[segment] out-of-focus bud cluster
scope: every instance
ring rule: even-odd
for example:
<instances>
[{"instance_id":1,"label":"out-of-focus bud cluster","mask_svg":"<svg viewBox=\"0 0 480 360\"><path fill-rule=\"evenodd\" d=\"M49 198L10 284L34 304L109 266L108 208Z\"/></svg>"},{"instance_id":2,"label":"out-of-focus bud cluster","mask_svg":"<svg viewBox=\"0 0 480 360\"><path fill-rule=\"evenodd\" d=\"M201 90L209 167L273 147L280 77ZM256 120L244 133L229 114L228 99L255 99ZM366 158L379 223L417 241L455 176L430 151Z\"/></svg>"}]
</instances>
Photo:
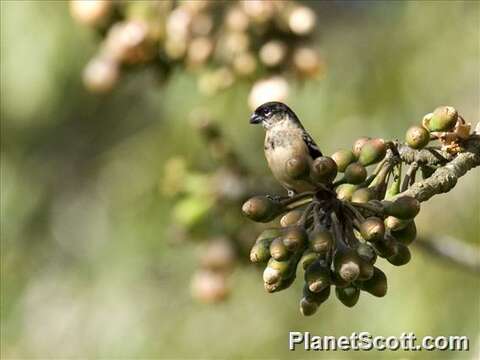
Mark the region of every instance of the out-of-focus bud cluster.
<instances>
[{"instance_id":1,"label":"out-of-focus bud cluster","mask_svg":"<svg viewBox=\"0 0 480 360\"><path fill-rule=\"evenodd\" d=\"M316 15L310 7L292 0L279 1L259 0L231 1L226 2L203 0L175 1L164 0L153 1L71 0L70 7L72 17L80 23L97 29L104 35L97 53L86 66L83 79L87 88L93 92L104 93L114 88L124 70L140 64L150 64L166 75L177 65L197 73L199 90L206 95L211 95L231 86L237 79L254 82L249 102L253 109L260 103L272 100L284 100L288 94L287 76L293 76L300 79L317 78L324 72L324 62L312 45L312 39L317 23Z\"/></svg>"},{"instance_id":2,"label":"out-of-focus bud cluster","mask_svg":"<svg viewBox=\"0 0 480 360\"><path fill-rule=\"evenodd\" d=\"M170 159L165 165L164 175L161 182L161 192L172 199L173 212L172 229L175 233L175 238L190 241L199 242L199 267L193 276L191 285L192 295L201 302L214 303L227 299L230 292L229 278L237 263L248 260L248 256L256 230L249 226L246 219L238 217L238 209L251 191L265 191L258 186L265 183L265 179L259 179L242 164L231 142L226 139L219 126L203 111L192 111L192 124L204 140L211 163L210 170L198 169L190 169L185 159L177 156Z\"/></svg>"},{"instance_id":3,"label":"out-of-focus bud cluster","mask_svg":"<svg viewBox=\"0 0 480 360\"><path fill-rule=\"evenodd\" d=\"M291 197L257 196L251 198L242 205L242 212L251 220L264 223L279 219L278 225L274 224L258 236L250 253L250 261L264 265L263 279L265 289L269 292L277 292L290 286L294 282L299 266L304 272L304 287L300 305L300 312L306 316L314 314L319 306L329 298L333 286L337 298L349 308L356 304L362 291L378 297L386 296L387 289L387 276L376 264L377 257L382 257L395 266L403 266L411 260L411 254L408 246L415 240L417 231L414 219L420 210L420 201L403 193L415 183L416 171L419 167L415 160L407 161L400 153L406 146L402 144L377 138L363 137L355 141L351 149L341 149L328 157L322 156L309 163L308 159L292 158L285 162L286 172L293 180L301 179L317 185L315 191L300 193ZM424 118L423 127L412 127L407 132L407 143L412 149L407 151L415 154L433 138L443 139L444 134L457 134L458 145L469 136L459 136L455 129L468 126L452 107L440 107ZM402 179L402 169L406 164L408 168ZM376 165L372 171L367 171L371 165Z\"/></svg>"}]
</instances>

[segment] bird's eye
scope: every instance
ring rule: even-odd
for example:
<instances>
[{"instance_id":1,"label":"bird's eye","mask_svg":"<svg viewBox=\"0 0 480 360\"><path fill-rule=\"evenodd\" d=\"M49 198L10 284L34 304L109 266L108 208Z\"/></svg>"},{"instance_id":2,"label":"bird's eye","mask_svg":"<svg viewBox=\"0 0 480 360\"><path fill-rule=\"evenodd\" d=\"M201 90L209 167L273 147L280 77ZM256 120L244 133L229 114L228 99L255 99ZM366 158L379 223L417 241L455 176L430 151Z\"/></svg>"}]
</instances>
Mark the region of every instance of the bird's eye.
<instances>
[{"instance_id":1,"label":"bird's eye","mask_svg":"<svg viewBox=\"0 0 480 360\"><path fill-rule=\"evenodd\" d=\"M271 111L267 110L266 112L265 110L264 116L268 117L273 113Z\"/></svg>"}]
</instances>

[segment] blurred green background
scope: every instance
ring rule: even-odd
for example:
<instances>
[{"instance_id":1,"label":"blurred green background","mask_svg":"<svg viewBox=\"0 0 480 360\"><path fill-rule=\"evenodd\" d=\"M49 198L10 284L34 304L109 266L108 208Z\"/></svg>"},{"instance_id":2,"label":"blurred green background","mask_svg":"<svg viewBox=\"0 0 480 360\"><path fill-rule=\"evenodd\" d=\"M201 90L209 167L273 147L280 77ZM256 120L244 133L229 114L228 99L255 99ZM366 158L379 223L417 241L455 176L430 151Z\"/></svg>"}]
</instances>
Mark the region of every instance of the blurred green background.
<instances>
[{"instance_id":1,"label":"blurred green background","mask_svg":"<svg viewBox=\"0 0 480 360\"><path fill-rule=\"evenodd\" d=\"M312 318L303 318L298 311L301 282L278 294L270 295L264 291L260 272L253 266L239 266L233 276L234 291L229 301L215 306L199 304L190 298L189 280L197 265L196 244L186 242L176 246L170 230L173 203L159 191L167 158L183 155L194 168L212 168L202 142L188 122L189 111L198 106L208 107L242 156L242 160L258 174L269 174L261 151L263 132L248 125L247 87L238 85L210 99L198 94L193 76L178 70L164 87L147 68L130 74L112 94L103 96L87 94L81 83L81 69L95 51L96 38L89 30L74 24L68 14L68 5L61 2L1 1L1 358L131 357L154 358L331 358L476 359L480 334L480 278L414 250L412 262L401 268L381 264L389 279L389 294L381 299L363 295L355 308L349 309L332 297ZM409 2L343 2L311 3L319 17L318 45L329 67L323 80L293 85L289 102L326 154L351 144L360 134L401 139L406 128L439 105L454 105L468 122L476 123L480 118L480 2L415 1ZM469 353L429 352L348 352L324 353L288 351L288 331L309 331L317 335L348 335L357 330L385 336L413 332L419 337L426 335L469 335L472 347ZM478 245L480 224L480 174L476 169L462 179L453 191L425 203L417 223L421 235L446 234Z\"/></svg>"}]
</instances>

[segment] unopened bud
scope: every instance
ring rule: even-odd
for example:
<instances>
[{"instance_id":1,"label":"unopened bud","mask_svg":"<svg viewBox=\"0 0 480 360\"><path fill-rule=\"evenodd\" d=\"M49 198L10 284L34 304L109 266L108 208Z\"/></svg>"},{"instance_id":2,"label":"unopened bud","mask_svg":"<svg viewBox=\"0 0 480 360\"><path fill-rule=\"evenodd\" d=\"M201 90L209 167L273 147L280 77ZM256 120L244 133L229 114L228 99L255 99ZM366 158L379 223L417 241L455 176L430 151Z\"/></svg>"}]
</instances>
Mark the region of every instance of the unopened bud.
<instances>
[{"instance_id":1,"label":"unopened bud","mask_svg":"<svg viewBox=\"0 0 480 360\"><path fill-rule=\"evenodd\" d=\"M377 297L382 297L386 295L387 291L387 279L385 274L378 268L374 266L374 272L373 276L369 280L363 281L358 282L358 284L362 290L366 291L373 295Z\"/></svg>"},{"instance_id":2,"label":"unopened bud","mask_svg":"<svg viewBox=\"0 0 480 360\"><path fill-rule=\"evenodd\" d=\"M297 209L290 211L283 216L280 220L280 225L283 227L287 227L296 224L300 219L303 213L303 210L300 210Z\"/></svg>"},{"instance_id":3,"label":"unopened bud","mask_svg":"<svg viewBox=\"0 0 480 360\"><path fill-rule=\"evenodd\" d=\"M358 163L353 163L349 165L348 165L346 169L345 170L345 179L348 183L355 184L359 184L366 180L367 174L367 172L364 166Z\"/></svg>"},{"instance_id":4,"label":"unopened bud","mask_svg":"<svg viewBox=\"0 0 480 360\"><path fill-rule=\"evenodd\" d=\"M325 230L321 230L317 231L313 231L309 236L309 241L311 250L317 253L322 254L326 254L330 249L333 243L333 239L332 235L329 231Z\"/></svg>"},{"instance_id":5,"label":"unopened bud","mask_svg":"<svg viewBox=\"0 0 480 360\"><path fill-rule=\"evenodd\" d=\"M314 314L317 310L318 306L316 302L310 299L303 297L300 302L300 311L303 316L310 316Z\"/></svg>"},{"instance_id":6,"label":"unopened bud","mask_svg":"<svg viewBox=\"0 0 480 360\"><path fill-rule=\"evenodd\" d=\"M360 289L354 286L349 286L342 288L336 287L336 296L345 306L349 307L353 307L358 301L360 294Z\"/></svg>"},{"instance_id":7,"label":"unopened bud","mask_svg":"<svg viewBox=\"0 0 480 360\"><path fill-rule=\"evenodd\" d=\"M401 266L406 264L410 261L411 257L411 254L407 246L401 243L397 242L395 244L396 250L396 254L386 259L391 263L391 264L397 266Z\"/></svg>"},{"instance_id":8,"label":"unopened bud","mask_svg":"<svg viewBox=\"0 0 480 360\"><path fill-rule=\"evenodd\" d=\"M358 277L360 273L360 264L361 260L358 255L354 250L350 249L341 250L337 250L334 257L334 266L335 270L339 275L343 279L348 282L355 281Z\"/></svg>"},{"instance_id":9,"label":"unopened bud","mask_svg":"<svg viewBox=\"0 0 480 360\"><path fill-rule=\"evenodd\" d=\"M405 227L399 230L391 232L392 236L394 236L396 240L404 245L408 246L409 245L414 241L417 235L417 231L415 223L412 219L411 221L409 221Z\"/></svg>"},{"instance_id":10,"label":"unopened bud","mask_svg":"<svg viewBox=\"0 0 480 360\"><path fill-rule=\"evenodd\" d=\"M310 250L306 250L303 254L301 258L300 257L299 265L305 270L314 262L318 259L319 259L320 255Z\"/></svg>"},{"instance_id":11,"label":"unopened bud","mask_svg":"<svg viewBox=\"0 0 480 360\"><path fill-rule=\"evenodd\" d=\"M452 130L456 123L458 118L458 114L455 108L448 106L442 106L435 109L431 117L428 122L427 126L430 131L447 131Z\"/></svg>"},{"instance_id":12,"label":"unopened bud","mask_svg":"<svg viewBox=\"0 0 480 360\"><path fill-rule=\"evenodd\" d=\"M385 220L385 226L392 231L397 231L402 229L406 227L411 221L410 219L403 220L393 216L388 216Z\"/></svg>"},{"instance_id":13,"label":"unopened bud","mask_svg":"<svg viewBox=\"0 0 480 360\"><path fill-rule=\"evenodd\" d=\"M415 149L420 149L425 147L429 143L430 139L430 134L427 129L421 126L412 126L407 130L405 139L408 146Z\"/></svg>"},{"instance_id":14,"label":"unopened bud","mask_svg":"<svg viewBox=\"0 0 480 360\"><path fill-rule=\"evenodd\" d=\"M352 151L355 157L358 159L360 155L361 150L364 144L366 144L372 138L368 137L359 137L354 143L352 149Z\"/></svg>"},{"instance_id":15,"label":"unopened bud","mask_svg":"<svg viewBox=\"0 0 480 360\"><path fill-rule=\"evenodd\" d=\"M329 157L322 156L315 159L312 164L312 179L316 182L327 184L325 183L331 183L335 178L337 174L337 165L333 159Z\"/></svg>"},{"instance_id":16,"label":"unopened bud","mask_svg":"<svg viewBox=\"0 0 480 360\"><path fill-rule=\"evenodd\" d=\"M308 236L306 232L303 228L299 226L295 226L287 230L285 234L282 239L285 246L288 250L293 252L298 249L302 248L307 241L308 240Z\"/></svg>"},{"instance_id":17,"label":"unopened bud","mask_svg":"<svg viewBox=\"0 0 480 360\"><path fill-rule=\"evenodd\" d=\"M337 151L335 153L331 155L331 158L336 162L337 166L339 172L344 172L348 165L355 161L355 156L352 151L345 149Z\"/></svg>"},{"instance_id":18,"label":"unopened bud","mask_svg":"<svg viewBox=\"0 0 480 360\"><path fill-rule=\"evenodd\" d=\"M386 214L392 216L396 217L400 219L412 219L419 213L420 209L420 202L414 198L409 196L403 196L392 202L390 201L382 201Z\"/></svg>"},{"instance_id":19,"label":"unopened bud","mask_svg":"<svg viewBox=\"0 0 480 360\"><path fill-rule=\"evenodd\" d=\"M271 221L281 213L283 209L282 205L278 202L271 199L265 196L256 196L251 198L243 204L242 209L243 213L252 220L258 222L267 222Z\"/></svg>"},{"instance_id":20,"label":"unopened bud","mask_svg":"<svg viewBox=\"0 0 480 360\"><path fill-rule=\"evenodd\" d=\"M376 193L374 189L370 188L360 188L355 191L352 196L351 200L352 202L363 203L367 203L368 201L376 199Z\"/></svg>"},{"instance_id":21,"label":"unopened bud","mask_svg":"<svg viewBox=\"0 0 480 360\"><path fill-rule=\"evenodd\" d=\"M290 254L287 248L284 244L281 238L275 238L270 244L270 254L272 258L278 261L287 260L290 255Z\"/></svg>"},{"instance_id":22,"label":"unopened bud","mask_svg":"<svg viewBox=\"0 0 480 360\"><path fill-rule=\"evenodd\" d=\"M374 243L382 240L385 234L385 228L384 221L377 217L370 217L361 223L360 228L360 232L363 238L367 241Z\"/></svg>"},{"instance_id":23,"label":"unopened bud","mask_svg":"<svg viewBox=\"0 0 480 360\"><path fill-rule=\"evenodd\" d=\"M361 148L359 156L359 161L362 165L367 166L378 162L384 158L386 154L386 147L384 141L381 139L371 139L366 142Z\"/></svg>"},{"instance_id":24,"label":"unopened bud","mask_svg":"<svg viewBox=\"0 0 480 360\"><path fill-rule=\"evenodd\" d=\"M285 165L286 171L286 172L290 178L295 179L299 179L303 177L308 176L309 170L309 166L307 158L298 156L299 157L294 157L287 160Z\"/></svg>"},{"instance_id":25,"label":"unopened bud","mask_svg":"<svg viewBox=\"0 0 480 360\"><path fill-rule=\"evenodd\" d=\"M337 187L336 188L335 190L337 194L337 199L347 201L351 200L353 194L358 188L358 186L353 184L342 184Z\"/></svg>"},{"instance_id":26,"label":"unopened bud","mask_svg":"<svg viewBox=\"0 0 480 360\"><path fill-rule=\"evenodd\" d=\"M377 255L373 247L369 245L366 243L360 243L356 249L357 252L361 259L373 265L376 261L377 257Z\"/></svg>"},{"instance_id":27,"label":"unopened bud","mask_svg":"<svg viewBox=\"0 0 480 360\"><path fill-rule=\"evenodd\" d=\"M330 280L330 271L328 267L323 263L316 261L307 268L305 272L305 281L310 291L314 293L318 293L324 289L328 286L330 286L331 281Z\"/></svg>"}]
</instances>

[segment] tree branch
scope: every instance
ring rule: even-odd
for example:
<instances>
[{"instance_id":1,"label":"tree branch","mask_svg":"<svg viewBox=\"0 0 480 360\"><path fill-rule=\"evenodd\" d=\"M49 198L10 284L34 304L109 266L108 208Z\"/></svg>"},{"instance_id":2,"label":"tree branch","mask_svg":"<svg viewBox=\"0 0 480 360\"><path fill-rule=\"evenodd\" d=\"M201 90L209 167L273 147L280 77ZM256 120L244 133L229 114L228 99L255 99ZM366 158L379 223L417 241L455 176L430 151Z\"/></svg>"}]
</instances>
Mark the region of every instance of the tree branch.
<instances>
[{"instance_id":1,"label":"tree branch","mask_svg":"<svg viewBox=\"0 0 480 360\"><path fill-rule=\"evenodd\" d=\"M435 239L419 238L413 243L419 248L430 255L438 258L467 271L475 273L480 273L480 248L448 236L444 236L440 237L435 237Z\"/></svg>"},{"instance_id":2,"label":"tree branch","mask_svg":"<svg viewBox=\"0 0 480 360\"><path fill-rule=\"evenodd\" d=\"M434 195L450 191L456 184L458 179L464 175L471 169L480 165L480 136L476 135L472 135L464 144L464 150L456 155L453 160L449 161L446 165L440 167L428 178L413 184L410 188L394 197L397 198L403 196L410 196L415 198L421 202L428 200ZM408 153L408 156L418 157L419 161L428 157L431 161L431 154L427 156L426 150L417 151L416 155L403 149L404 155Z\"/></svg>"}]
</instances>

